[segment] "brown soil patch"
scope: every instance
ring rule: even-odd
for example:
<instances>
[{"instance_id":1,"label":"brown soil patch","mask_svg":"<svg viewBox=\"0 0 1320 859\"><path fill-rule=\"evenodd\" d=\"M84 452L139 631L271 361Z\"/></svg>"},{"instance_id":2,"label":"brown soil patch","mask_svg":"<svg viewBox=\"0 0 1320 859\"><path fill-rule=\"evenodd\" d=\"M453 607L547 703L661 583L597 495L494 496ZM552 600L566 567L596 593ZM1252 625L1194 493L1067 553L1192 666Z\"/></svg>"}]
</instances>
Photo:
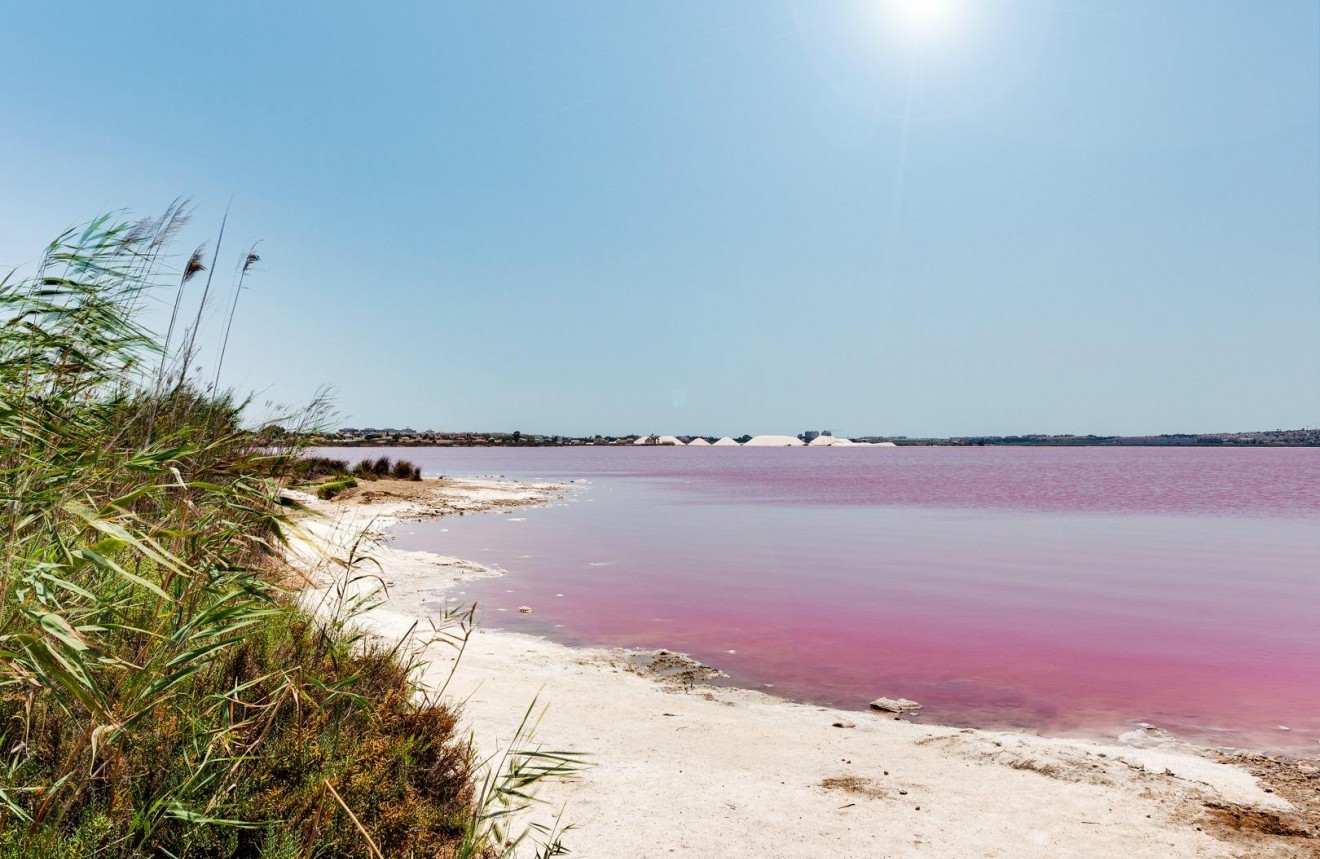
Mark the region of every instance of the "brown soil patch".
<instances>
[{"instance_id":1,"label":"brown soil patch","mask_svg":"<svg viewBox=\"0 0 1320 859\"><path fill-rule=\"evenodd\" d=\"M1299 826L1289 817L1276 812L1229 803L1207 802L1205 805L1207 816L1213 824L1227 827L1236 832L1247 834L1258 834L1308 839L1314 837L1310 831Z\"/></svg>"},{"instance_id":2,"label":"brown soil patch","mask_svg":"<svg viewBox=\"0 0 1320 859\"><path fill-rule=\"evenodd\" d=\"M338 503L368 504L398 501L431 501L441 499L443 491L455 488L455 482L447 479L430 479L417 481L382 478L374 480L358 479L358 487L343 490L333 499Z\"/></svg>"},{"instance_id":3,"label":"brown soil patch","mask_svg":"<svg viewBox=\"0 0 1320 859\"><path fill-rule=\"evenodd\" d=\"M689 688L695 684L727 676L719 669L706 665L683 654L662 650L629 652L623 659L622 667L633 673L656 679L668 685Z\"/></svg>"},{"instance_id":4,"label":"brown soil patch","mask_svg":"<svg viewBox=\"0 0 1320 859\"><path fill-rule=\"evenodd\" d=\"M1029 758L1020 758L1009 763L1010 768L1034 772L1046 777L1064 780L1075 780L1065 776L1064 768L1052 763L1045 763Z\"/></svg>"},{"instance_id":5,"label":"brown soil patch","mask_svg":"<svg viewBox=\"0 0 1320 859\"><path fill-rule=\"evenodd\" d=\"M1241 767L1251 772L1265 789L1293 804L1293 811L1276 811L1213 801L1205 803L1203 823L1207 831L1224 840L1260 846L1268 845L1282 855L1305 857L1320 857L1320 761L1279 758L1253 753L1220 755L1220 761Z\"/></svg>"},{"instance_id":6,"label":"brown soil patch","mask_svg":"<svg viewBox=\"0 0 1320 859\"><path fill-rule=\"evenodd\" d=\"M838 790L851 794L873 799L879 799L888 796L887 792L872 780L854 776L843 776L823 779L820 783L820 787L829 790Z\"/></svg>"},{"instance_id":7,"label":"brown soil patch","mask_svg":"<svg viewBox=\"0 0 1320 859\"><path fill-rule=\"evenodd\" d=\"M337 493L331 504L366 505L396 503L407 503L411 509L403 518L426 519L445 515L497 511L542 504L562 495L567 487L556 484L537 484L507 481L485 483L446 478L426 478L419 481L382 478L371 480L357 478L358 486Z\"/></svg>"}]
</instances>

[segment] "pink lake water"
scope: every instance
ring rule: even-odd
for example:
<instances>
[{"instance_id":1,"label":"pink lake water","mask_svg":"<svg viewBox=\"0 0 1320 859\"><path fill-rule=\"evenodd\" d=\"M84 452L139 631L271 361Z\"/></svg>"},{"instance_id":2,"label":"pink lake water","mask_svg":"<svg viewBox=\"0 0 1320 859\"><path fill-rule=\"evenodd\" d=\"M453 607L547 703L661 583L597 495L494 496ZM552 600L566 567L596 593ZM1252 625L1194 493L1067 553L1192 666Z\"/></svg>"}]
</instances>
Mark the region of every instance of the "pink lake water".
<instances>
[{"instance_id":1,"label":"pink lake water","mask_svg":"<svg viewBox=\"0 0 1320 859\"><path fill-rule=\"evenodd\" d=\"M483 623L576 644L675 649L727 671L731 682L810 702L862 709L876 696L913 698L925 704L920 719L944 724L1024 728L1048 734L1113 735L1145 722L1207 745L1318 752L1320 739L1320 449L1042 448L755 449L605 448L411 449L403 453L432 474L576 480L582 486L554 506L401 525L397 545L468 558L507 570L506 576L466 584L458 598L480 603ZM357 457L376 451L327 451Z\"/></svg>"}]
</instances>

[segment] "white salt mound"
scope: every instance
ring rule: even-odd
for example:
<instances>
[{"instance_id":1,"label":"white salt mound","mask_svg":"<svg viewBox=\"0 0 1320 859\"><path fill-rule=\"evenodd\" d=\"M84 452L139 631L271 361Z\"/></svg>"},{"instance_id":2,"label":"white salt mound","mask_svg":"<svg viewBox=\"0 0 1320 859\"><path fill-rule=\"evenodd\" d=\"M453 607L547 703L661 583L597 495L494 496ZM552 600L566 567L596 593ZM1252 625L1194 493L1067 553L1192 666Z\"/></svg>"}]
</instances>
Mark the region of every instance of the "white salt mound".
<instances>
[{"instance_id":1,"label":"white salt mound","mask_svg":"<svg viewBox=\"0 0 1320 859\"><path fill-rule=\"evenodd\" d=\"M633 442L634 445L641 445L650 444L654 443L651 436L642 436Z\"/></svg>"},{"instance_id":2,"label":"white salt mound","mask_svg":"<svg viewBox=\"0 0 1320 859\"><path fill-rule=\"evenodd\" d=\"M689 442L687 446L711 446L711 443L707 441L703 438L698 437Z\"/></svg>"},{"instance_id":3,"label":"white salt mound","mask_svg":"<svg viewBox=\"0 0 1320 859\"><path fill-rule=\"evenodd\" d=\"M783 435L758 435L746 442L744 446L757 447L780 447L803 446L803 442L795 437Z\"/></svg>"},{"instance_id":4,"label":"white salt mound","mask_svg":"<svg viewBox=\"0 0 1320 859\"><path fill-rule=\"evenodd\" d=\"M660 436L657 442L658 445L680 446L684 446L684 442L672 435Z\"/></svg>"},{"instance_id":5,"label":"white salt mound","mask_svg":"<svg viewBox=\"0 0 1320 859\"><path fill-rule=\"evenodd\" d=\"M739 446L739 443L734 440L730 437L723 437L713 443L713 446Z\"/></svg>"}]
</instances>

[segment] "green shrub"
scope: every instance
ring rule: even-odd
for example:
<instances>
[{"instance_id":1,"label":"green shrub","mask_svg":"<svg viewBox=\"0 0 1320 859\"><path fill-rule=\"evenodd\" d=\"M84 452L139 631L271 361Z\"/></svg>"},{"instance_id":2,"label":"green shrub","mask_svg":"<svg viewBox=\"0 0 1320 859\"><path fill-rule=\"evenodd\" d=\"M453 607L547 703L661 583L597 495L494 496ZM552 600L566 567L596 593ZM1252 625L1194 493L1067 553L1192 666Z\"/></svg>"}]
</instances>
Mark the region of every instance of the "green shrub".
<instances>
[{"instance_id":1,"label":"green shrub","mask_svg":"<svg viewBox=\"0 0 1320 859\"><path fill-rule=\"evenodd\" d=\"M317 486L316 494L319 499L326 500L331 500L344 490L357 487L358 485L357 481L350 476L345 479L324 483Z\"/></svg>"},{"instance_id":2,"label":"green shrub","mask_svg":"<svg viewBox=\"0 0 1320 859\"><path fill-rule=\"evenodd\" d=\"M351 471L352 476L368 480L389 479L421 481L422 477L421 469L410 461L401 459L393 463L387 455L374 459L367 458L360 461Z\"/></svg>"},{"instance_id":3,"label":"green shrub","mask_svg":"<svg viewBox=\"0 0 1320 859\"><path fill-rule=\"evenodd\" d=\"M391 470L391 474L395 479L404 480L421 481L421 471L415 464L407 460L400 459L396 461Z\"/></svg>"},{"instance_id":4,"label":"green shrub","mask_svg":"<svg viewBox=\"0 0 1320 859\"><path fill-rule=\"evenodd\" d=\"M311 479L327 476L345 476L349 474L348 464L345 460L320 456L304 456L292 457L291 476L298 479Z\"/></svg>"}]
</instances>

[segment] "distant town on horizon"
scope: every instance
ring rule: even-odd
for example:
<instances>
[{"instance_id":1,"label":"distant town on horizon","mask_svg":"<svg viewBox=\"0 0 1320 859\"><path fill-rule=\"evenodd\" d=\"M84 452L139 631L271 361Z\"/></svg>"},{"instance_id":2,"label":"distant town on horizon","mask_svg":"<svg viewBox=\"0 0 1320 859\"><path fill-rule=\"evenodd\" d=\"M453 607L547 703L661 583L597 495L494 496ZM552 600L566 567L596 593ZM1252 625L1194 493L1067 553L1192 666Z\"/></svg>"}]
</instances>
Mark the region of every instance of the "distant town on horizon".
<instances>
[{"instance_id":1,"label":"distant town on horizon","mask_svg":"<svg viewBox=\"0 0 1320 859\"><path fill-rule=\"evenodd\" d=\"M1176 433L1134 436L1039 434L999 436L918 437L878 435L838 437L859 444L891 444L895 446L1217 446L1320 447L1320 428L1219 433ZM303 440L315 446L441 446L464 447L504 446L607 446L644 445L661 446L688 445L698 439L713 445L721 437L709 435L658 436L649 434L574 436L501 431L495 432L418 430L411 428L342 428L334 433L311 435ZM813 430L797 434L796 441L813 446L822 438L834 438L829 431ZM743 445L757 436L743 435L731 439Z\"/></svg>"}]
</instances>

